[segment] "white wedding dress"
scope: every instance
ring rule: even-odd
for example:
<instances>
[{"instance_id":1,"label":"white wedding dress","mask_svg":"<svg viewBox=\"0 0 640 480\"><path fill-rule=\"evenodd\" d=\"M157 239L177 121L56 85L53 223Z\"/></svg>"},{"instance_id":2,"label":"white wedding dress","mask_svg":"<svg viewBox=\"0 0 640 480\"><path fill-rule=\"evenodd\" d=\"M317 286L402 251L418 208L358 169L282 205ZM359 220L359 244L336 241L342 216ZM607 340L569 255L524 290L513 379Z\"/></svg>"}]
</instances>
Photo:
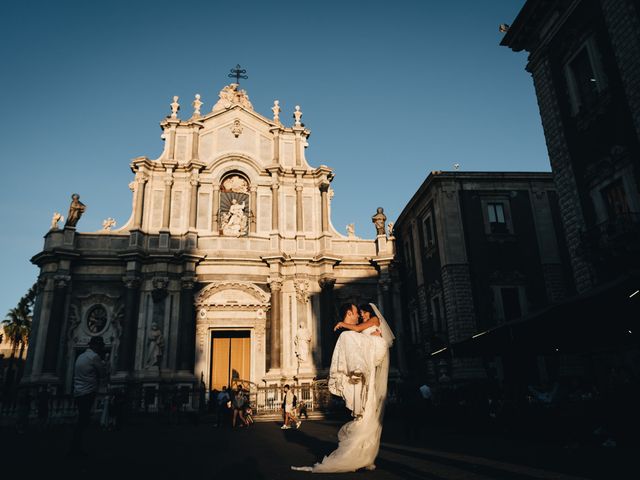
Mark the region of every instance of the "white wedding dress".
<instances>
[{"instance_id":1,"label":"white wedding dress","mask_svg":"<svg viewBox=\"0 0 640 480\"><path fill-rule=\"evenodd\" d=\"M338 433L338 448L312 467L290 467L295 470L309 471L314 473L351 472L361 468L374 469L374 462L379 450L387 388L389 365L389 349L395 337L375 305L371 304L381 323L380 327L372 326L359 333L354 331L345 331L339 337L334 350L330 369L328 386L332 394L343 397L346 405L353 413L355 419L342 427ZM382 331L382 337L372 334L377 330Z\"/></svg>"}]
</instances>

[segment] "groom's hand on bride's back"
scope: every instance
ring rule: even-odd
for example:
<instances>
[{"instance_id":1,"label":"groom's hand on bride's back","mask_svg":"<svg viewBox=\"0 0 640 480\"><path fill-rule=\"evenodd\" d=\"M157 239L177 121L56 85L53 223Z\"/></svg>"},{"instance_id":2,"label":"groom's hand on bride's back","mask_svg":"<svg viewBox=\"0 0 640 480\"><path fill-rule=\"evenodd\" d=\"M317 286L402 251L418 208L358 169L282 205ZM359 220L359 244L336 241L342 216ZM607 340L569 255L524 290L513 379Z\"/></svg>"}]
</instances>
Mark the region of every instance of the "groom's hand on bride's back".
<instances>
[{"instance_id":1,"label":"groom's hand on bride's back","mask_svg":"<svg viewBox=\"0 0 640 480\"><path fill-rule=\"evenodd\" d=\"M338 322L334 327L334 332L342 328L344 328L342 322Z\"/></svg>"}]
</instances>

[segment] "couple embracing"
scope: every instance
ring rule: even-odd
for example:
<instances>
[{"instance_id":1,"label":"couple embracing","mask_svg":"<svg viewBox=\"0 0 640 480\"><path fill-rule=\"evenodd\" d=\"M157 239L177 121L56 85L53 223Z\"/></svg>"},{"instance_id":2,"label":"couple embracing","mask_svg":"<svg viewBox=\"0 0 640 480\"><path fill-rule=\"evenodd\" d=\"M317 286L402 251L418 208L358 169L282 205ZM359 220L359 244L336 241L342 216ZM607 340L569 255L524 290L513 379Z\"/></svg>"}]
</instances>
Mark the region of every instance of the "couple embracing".
<instances>
[{"instance_id":1,"label":"couple embracing","mask_svg":"<svg viewBox=\"0 0 640 480\"><path fill-rule=\"evenodd\" d=\"M334 330L345 329L338 339L333 354L330 368L328 385L331 393L343 398L354 419L343 426L338 433L338 448L312 467L290 467L295 470L309 471L316 473L349 472L364 468L371 470L375 468L375 460L379 449L387 387L389 367L389 350L395 337L386 321L374 304L363 305L359 307L353 304L344 304L340 310L341 321L335 326Z\"/></svg>"}]
</instances>

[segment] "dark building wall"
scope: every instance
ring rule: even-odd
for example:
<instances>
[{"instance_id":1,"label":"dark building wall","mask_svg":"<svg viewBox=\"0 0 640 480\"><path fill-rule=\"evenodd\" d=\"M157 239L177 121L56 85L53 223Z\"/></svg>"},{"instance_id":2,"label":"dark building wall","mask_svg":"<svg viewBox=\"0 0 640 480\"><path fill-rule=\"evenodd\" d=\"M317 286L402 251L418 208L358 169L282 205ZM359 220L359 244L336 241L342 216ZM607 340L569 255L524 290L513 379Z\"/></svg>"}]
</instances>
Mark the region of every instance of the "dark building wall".
<instances>
[{"instance_id":1,"label":"dark building wall","mask_svg":"<svg viewBox=\"0 0 640 480\"><path fill-rule=\"evenodd\" d=\"M501 320L495 316L495 300L492 285L511 285L525 288L526 304L521 305L523 315L529 310L535 310L548 303L542 266L540 258L534 221L528 192L523 190L508 191L511 221L513 225L513 233L497 234L488 235L485 231L485 225L481 195L504 195L504 191L465 191L461 192L469 262L476 305L478 329L486 329L496 326Z\"/></svg>"},{"instance_id":2,"label":"dark building wall","mask_svg":"<svg viewBox=\"0 0 640 480\"><path fill-rule=\"evenodd\" d=\"M479 363L458 361L443 366L441 359L433 363L429 354L451 343L467 339L478 332L515 319L563 299L572 288L566 283L571 277L569 265L561 263L570 257L561 236L558 204L551 175L542 173L535 174L488 172L467 172L463 173L435 172L430 175L400 216L395 226L399 266L401 275L404 328L414 342L408 353L412 365L436 378L446 371L455 380L483 376ZM506 231L502 231L489 224L488 207L490 203L499 203L504 209ZM506 309L516 301L520 312L516 315Z\"/></svg>"},{"instance_id":3,"label":"dark building wall","mask_svg":"<svg viewBox=\"0 0 640 480\"><path fill-rule=\"evenodd\" d=\"M527 2L502 42L516 51L527 50L530 54L527 69L532 73L549 155L558 193L561 216L572 266L575 286L578 293L585 292L595 285L613 280L639 266L638 249L632 245L638 241L640 217L640 20L637 0L584 0L576 2Z\"/></svg>"}]
</instances>

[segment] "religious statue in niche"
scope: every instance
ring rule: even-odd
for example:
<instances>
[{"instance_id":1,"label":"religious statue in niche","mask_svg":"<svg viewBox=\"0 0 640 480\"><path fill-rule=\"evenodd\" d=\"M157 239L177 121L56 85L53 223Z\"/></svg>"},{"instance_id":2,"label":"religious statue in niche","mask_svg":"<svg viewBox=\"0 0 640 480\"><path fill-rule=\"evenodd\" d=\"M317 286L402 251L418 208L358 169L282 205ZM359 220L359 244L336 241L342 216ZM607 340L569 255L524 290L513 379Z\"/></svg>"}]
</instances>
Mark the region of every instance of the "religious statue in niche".
<instances>
[{"instance_id":1,"label":"religious statue in niche","mask_svg":"<svg viewBox=\"0 0 640 480\"><path fill-rule=\"evenodd\" d=\"M75 227L80 218L86 209L86 207L83 203L79 201L80 196L76 193L71 195L72 201L70 205L66 223L65 222L65 227L69 226L71 227Z\"/></svg>"},{"instance_id":2,"label":"religious statue in niche","mask_svg":"<svg viewBox=\"0 0 640 480\"><path fill-rule=\"evenodd\" d=\"M311 335L308 329L304 324L300 324L296 335L294 339L295 354L298 359L298 363L301 364L307 361L309 356L309 347L311 339Z\"/></svg>"},{"instance_id":3,"label":"religious statue in niche","mask_svg":"<svg viewBox=\"0 0 640 480\"><path fill-rule=\"evenodd\" d=\"M164 350L164 337L157 323L158 322L152 322L147 339L147 354L145 358L145 368L150 368L156 366L160 367L160 363Z\"/></svg>"},{"instance_id":4,"label":"religious statue in niche","mask_svg":"<svg viewBox=\"0 0 640 480\"><path fill-rule=\"evenodd\" d=\"M101 332L105 328L107 321L107 313L104 307L97 305L90 311L87 320L87 329L93 334L97 334Z\"/></svg>"},{"instance_id":5,"label":"religious statue in niche","mask_svg":"<svg viewBox=\"0 0 640 480\"><path fill-rule=\"evenodd\" d=\"M239 237L247 234L249 216L251 213L249 207L249 186L247 180L239 175L231 175L222 182L220 194L220 222L221 233L226 236L232 236Z\"/></svg>"},{"instance_id":6,"label":"religious statue in niche","mask_svg":"<svg viewBox=\"0 0 640 480\"><path fill-rule=\"evenodd\" d=\"M245 206L245 202L239 204L235 198L231 200L231 204L228 211L222 215L222 225L223 235L228 236L238 236L246 234L247 224L247 217L244 212Z\"/></svg>"},{"instance_id":7,"label":"religious statue in niche","mask_svg":"<svg viewBox=\"0 0 640 480\"><path fill-rule=\"evenodd\" d=\"M382 207L378 207L376 214L372 216L372 221L374 224L376 229L376 233L379 237L381 235L386 235L385 228L385 223L387 218Z\"/></svg>"}]
</instances>

